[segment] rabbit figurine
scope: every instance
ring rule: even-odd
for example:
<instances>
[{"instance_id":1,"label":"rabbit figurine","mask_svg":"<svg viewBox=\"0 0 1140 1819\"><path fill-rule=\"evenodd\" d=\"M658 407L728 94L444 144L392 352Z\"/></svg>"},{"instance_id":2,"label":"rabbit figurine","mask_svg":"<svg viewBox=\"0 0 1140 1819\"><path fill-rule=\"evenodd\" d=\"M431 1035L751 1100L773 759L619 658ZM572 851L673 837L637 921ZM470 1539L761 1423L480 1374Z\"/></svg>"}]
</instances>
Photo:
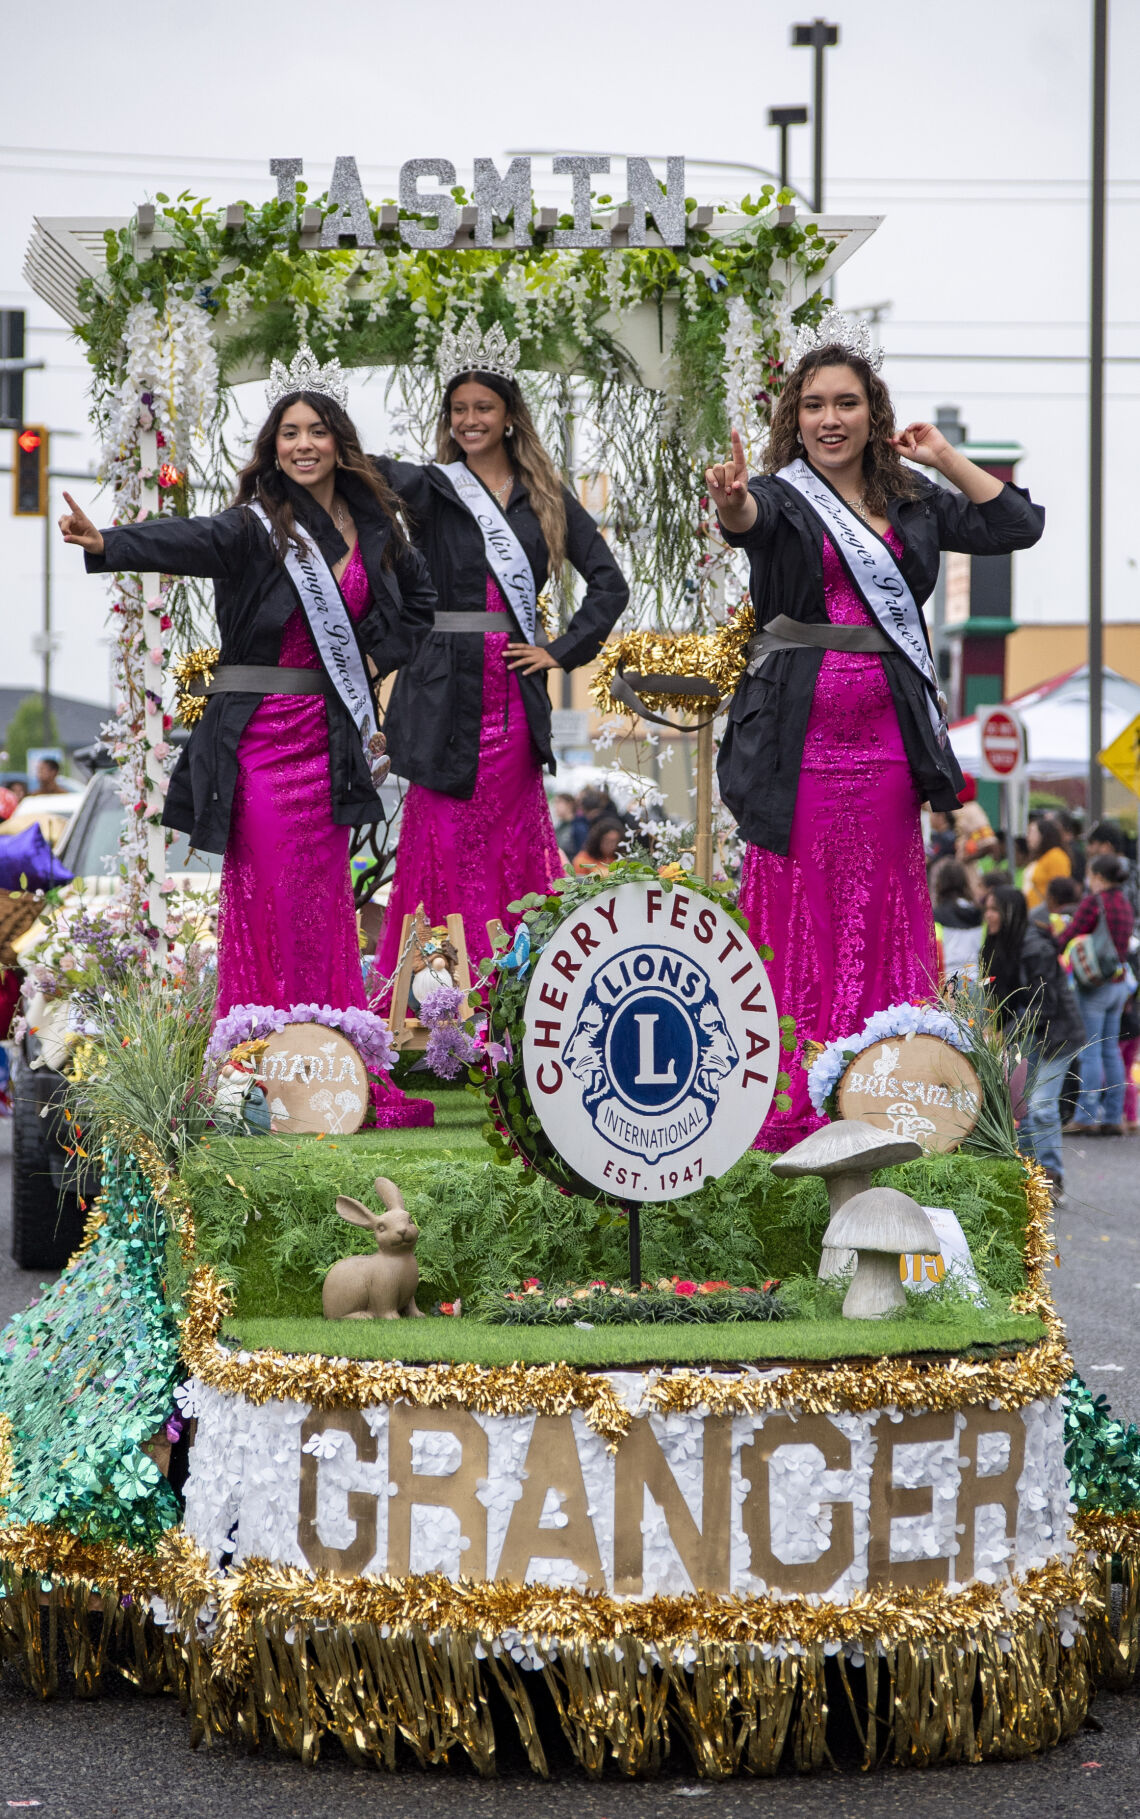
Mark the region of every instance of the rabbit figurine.
<instances>
[{"instance_id":1,"label":"rabbit figurine","mask_svg":"<svg viewBox=\"0 0 1140 1819\"><path fill-rule=\"evenodd\" d=\"M356 1200L342 1195L336 1202L336 1212L348 1222L374 1231L377 1255L354 1255L337 1261L325 1275L322 1293L323 1313L327 1319L395 1319L405 1315L423 1317L414 1300L419 1278L414 1250L420 1233L404 1207L400 1191L391 1180L378 1177L375 1189L386 1210L379 1215Z\"/></svg>"}]
</instances>

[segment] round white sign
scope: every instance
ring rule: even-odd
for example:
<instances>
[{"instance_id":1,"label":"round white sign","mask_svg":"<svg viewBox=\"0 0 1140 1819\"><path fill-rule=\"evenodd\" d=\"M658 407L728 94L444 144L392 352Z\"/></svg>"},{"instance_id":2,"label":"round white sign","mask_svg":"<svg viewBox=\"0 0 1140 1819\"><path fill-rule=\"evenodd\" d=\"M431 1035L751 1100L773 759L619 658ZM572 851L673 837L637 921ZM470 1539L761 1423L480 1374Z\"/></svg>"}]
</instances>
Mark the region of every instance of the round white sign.
<instances>
[{"instance_id":1,"label":"round white sign","mask_svg":"<svg viewBox=\"0 0 1140 1819\"><path fill-rule=\"evenodd\" d=\"M764 965L748 937L717 904L691 890L627 882L590 900L564 921L537 958L524 1009L523 1070L536 1115L553 1147L586 1180L617 1198L645 1201L681 1198L727 1170L754 1143L775 1092L780 1057L777 1011Z\"/></svg>"}]
</instances>

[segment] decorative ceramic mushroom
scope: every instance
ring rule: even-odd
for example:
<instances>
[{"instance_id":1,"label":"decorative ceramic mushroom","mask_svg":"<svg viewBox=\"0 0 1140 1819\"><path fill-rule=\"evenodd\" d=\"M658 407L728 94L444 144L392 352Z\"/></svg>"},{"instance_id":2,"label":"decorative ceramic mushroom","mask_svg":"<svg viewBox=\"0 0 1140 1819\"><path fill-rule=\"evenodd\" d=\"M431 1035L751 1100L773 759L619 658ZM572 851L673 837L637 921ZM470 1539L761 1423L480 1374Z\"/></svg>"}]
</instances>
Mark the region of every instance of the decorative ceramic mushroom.
<instances>
[{"instance_id":1,"label":"decorative ceramic mushroom","mask_svg":"<svg viewBox=\"0 0 1140 1819\"><path fill-rule=\"evenodd\" d=\"M868 1189L849 1198L833 1217L825 1235L825 1245L839 1251L855 1250L858 1266L843 1304L843 1316L852 1319L877 1319L906 1303L898 1266L901 1253L936 1254L940 1249L938 1238L924 1209L913 1198L887 1186Z\"/></svg>"},{"instance_id":2,"label":"decorative ceramic mushroom","mask_svg":"<svg viewBox=\"0 0 1140 1819\"><path fill-rule=\"evenodd\" d=\"M899 1137L860 1120L838 1120L814 1132L771 1164L773 1173L783 1179L819 1175L826 1182L832 1219L851 1198L870 1188L873 1171L921 1157L922 1147L912 1139ZM826 1235L818 1273L821 1280L845 1272L850 1263L849 1250L834 1248Z\"/></svg>"}]
</instances>

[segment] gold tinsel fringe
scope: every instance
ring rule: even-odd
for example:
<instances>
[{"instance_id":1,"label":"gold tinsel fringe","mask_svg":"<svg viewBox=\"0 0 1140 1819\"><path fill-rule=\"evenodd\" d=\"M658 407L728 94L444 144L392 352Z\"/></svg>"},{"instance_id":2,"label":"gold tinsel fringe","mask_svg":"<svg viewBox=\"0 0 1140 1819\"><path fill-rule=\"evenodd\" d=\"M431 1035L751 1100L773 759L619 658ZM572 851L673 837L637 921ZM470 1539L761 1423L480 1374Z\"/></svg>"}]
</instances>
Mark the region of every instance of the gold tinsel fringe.
<instances>
[{"instance_id":1,"label":"gold tinsel fringe","mask_svg":"<svg viewBox=\"0 0 1140 1819\"><path fill-rule=\"evenodd\" d=\"M588 1774L652 1775L679 1737L703 1777L774 1773L783 1763L805 1772L832 1760L841 1734L854 1735L863 1767L1016 1757L1049 1747L1076 1731L1088 1700L1088 1652L1082 1640L1063 1646L1064 1613L1090 1590L1081 1569L1056 1565L1025 1575L1012 1613L994 1587L873 1594L842 1607L693 1597L633 1604L536 1587L460 1585L429 1575L402 1581L316 1577L253 1560L226 1577L210 1574L201 1551L175 1530L152 1559L121 1548L87 1546L55 1531L31 1527L2 1535L6 1596L0 1603L0 1646L22 1658L30 1683L45 1697L58 1689L54 1663L62 1644L83 1694L99 1692L109 1665L151 1690L175 1687L190 1713L192 1738L266 1740L312 1764L329 1736L356 1761L391 1768L409 1754L423 1766L447 1763L460 1750L483 1776L496 1769L494 1692L506 1706L533 1773L548 1773L541 1713L552 1710L575 1758ZM538 1665L525 1672L496 1640L505 1628L535 1643ZM167 1604L169 1632L159 1631L145 1606L153 1595ZM860 1660L835 1650L843 1641L859 1645ZM207 1615L215 1620L209 1648L199 1624Z\"/></svg>"},{"instance_id":2,"label":"gold tinsel fringe","mask_svg":"<svg viewBox=\"0 0 1140 1819\"><path fill-rule=\"evenodd\" d=\"M1140 1512L1124 1514L1093 1510L1080 1512L1074 1528L1078 1546L1087 1550L1087 1570L1096 1581L1096 1596L1090 1606L1087 1629L1091 1668L1097 1684L1119 1689L1131 1684L1140 1670Z\"/></svg>"},{"instance_id":3,"label":"gold tinsel fringe","mask_svg":"<svg viewBox=\"0 0 1140 1819\"><path fill-rule=\"evenodd\" d=\"M220 659L220 652L217 647L197 647L175 659L170 669L178 689L176 711L184 726L191 729L204 714L209 699L205 694L191 693L192 685L199 682L208 687Z\"/></svg>"},{"instance_id":4,"label":"gold tinsel fringe","mask_svg":"<svg viewBox=\"0 0 1140 1819\"><path fill-rule=\"evenodd\" d=\"M672 634L650 631L632 632L603 646L590 692L601 714L629 714L630 708L614 699L610 687L619 665L641 677L698 677L713 684L722 698L733 694L747 661L747 646L755 627L752 605L742 606L715 634ZM690 696L657 692L643 686L637 690L650 711L692 713L696 709L708 712L708 705Z\"/></svg>"}]
</instances>

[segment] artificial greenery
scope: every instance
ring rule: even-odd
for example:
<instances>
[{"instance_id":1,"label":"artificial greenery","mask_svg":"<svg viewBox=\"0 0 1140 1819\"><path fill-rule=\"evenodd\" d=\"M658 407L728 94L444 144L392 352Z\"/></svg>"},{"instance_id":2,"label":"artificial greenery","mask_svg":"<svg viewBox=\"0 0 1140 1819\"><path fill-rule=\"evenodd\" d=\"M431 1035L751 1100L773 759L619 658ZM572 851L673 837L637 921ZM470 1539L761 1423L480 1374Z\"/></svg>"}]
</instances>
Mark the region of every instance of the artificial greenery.
<instances>
[{"instance_id":1,"label":"artificial greenery","mask_svg":"<svg viewBox=\"0 0 1140 1819\"><path fill-rule=\"evenodd\" d=\"M491 1116L484 1133L500 1164L517 1157L564 1190L604 1204L620 1205L581 1178L568 1160L556 1151L543 1130L526 1086L521 1046L525 1028L524 1014L530 979L530 966L512 967L497 959L479 963L485 986L489 1044L484 1067L470 1070L471 1085L486 1096ZM684 874L677 879L662 875L656 868L633 859L611 865L606 875L569 876L556 880L549 895L530 894L509 906L511 914L520 914L529 933L532 961L561 926L593 898L630 882L651 883L668 895L679 882L687 891L710 898L747 934L748 922L732 901L730 891ZM788 1054L794 1049L794 1019L780 1018L781 1044ZM777 1078L776 1106L787 1108L790 1077L782 1071ZM760 958L771 961L772 949L759 946Z\"/></svg>"},{"instance_id":2,"label":"artificial greenery","mask_svg":"<svg viewBox=\"0 0 1140 1819\"><path fill-rule=\"evenodd\" d=\"M164 1221L136 1167L113 1156L105 1169L100 1222L89 1243L61 1277L7 1324L0 1336L0 1406L12 1421L12 1486L3 1503L4 1522L56 1525L83 1539L149 1547L180 1518L177 1500L148 1447L173 1438L177 1419L173 1392L183 1376L176 1326L164 1299L162 1273Z\"/></svg>"},{"instance_id":3,"label":"artificial greenery","mask_svg":"<svg viewBox=\"0 0 1140 1819\"><path fill-rule=\"evenodd\" d=\"M203 1073L216 993L214 969L192 959L168 972L152 972L139 965L110 975L110 981L84 1005L91 1039L98 1052L98 1065L89 1060L80 1078L69 1083L65 1107L88 1155L99 1155L105 1146L122 1147L132 1132L143 1136L169 1161L195 1147L211 1129L241 1128L240 1114L224 1112L215 1105L212 1086Z\"/></svg>"},{"instance_id":4,"label":"artificial greenery","mask_svg":"<svg viewBox=\"0 0 1140 1819\"><path fill-rule=\"evenodd\" d=\"M717 213L740 213L747 224L727 237L692 228L681 247L556 249L548 230L535 228L533 246L516 248L506 230L493 248L410 249L374 212L375 248L303 246L298 221L311 196L301 182L295 210L277 200L244 206L244 224L231 229L203 197L156 195L155 233L141 237L134 221L106 233L106 274L80 287L86 316L78 329L95 372L95 412L106 442L122 368L129 311L142 303L160 312L174 301L194 303L213 318L223 383L212 423L201 425L210 447L197 473L182 475L168 490L169 510L218 505L231 489L233 464L225 438L225 385L279 357L287 362L305 338L323 359L335 355L348 367L392 366L402 376L405 422L421 455L439 402L433 362L442 326L469 310L521 340L521 375L552 448L560 442L569 479L569 419L579 417L611 482L614 525L640 613L660 626L689 630L703 601L702 557L707 532L695 507L699 475L710 452L726 446L725 341L730 301L744 299L778 383L783 269L811 278L832 249L813 222L779 221L774 186ZM665 306L676 313L668 393L648 392L612 327L614 316L649 307L663 332ZM183 642L204 606L193 583L172 588L168 604ZM815 320L824 304L816 293L795 311L796 321ZM768 395L758 390L743 405L763 424Z\"/></svg>"},{"instance_id":5,"label":"artificial greenery","mask_svg":"<svg viewBox=\"0 0 1140 1819\"><path fill-rule=\"evenodd\" d=\"M370 1237L335 1216L335 1198L344 1193L376 1207L375 1176L394 1178L421 1233L417 1251L424 1306L507 1293L532 1276L544 1283L628 1283L628 1233L622 1210L563 1191L514 1159L506 1167L491 1163L471 1117L480 1115L476 1099L433 1088L438 1122L435 1131L365 1132L348 1138L210 1137L183 1157L179 1173L193 1200L199 1256L233 1284L238 1316L319 1316L322 1276L342 1256L370 1251ZM773 1175L769 1156L751 1150L730 1170L687 1199L641 1209L643 1277L649 1282L681 1276L699 1283L717 1279L757 1289L777 1277L784 1295L794 1278L815 1278L829 1214L825 1185L816 1177L784 1182ZM960 1219L981 1279L997 1306L1024 1288L1025 1173L1021 1164L960 1156L923 1158L875 1176L929 1205L951 1207Z\"/></svg>"},{"instance_id":6,"label":"artificial greenery","mask_svg":"<svg viewBox=\"0 0 1140 1819\"><path fill-rule=\"evenodd\" d=\"M1040 1341L1046 1329L1032 1316L992 1316L981 1330L974 1314L965 1309L958 1321L934 1323L923 1317L875 1321L823 1320L747 1321L713 1324L618 1325L591 1328L495 1326L464 1317L328 1322L316 1317L232 1317L223 1324L221 1339L234 1347L360 1359L398 1359L409 1364L441 1361L492 1366L564 1362L586 1368L632 1368L661 1364L740 1366L747 1363L820 1362L857 1356L874 1358L918 1354L983 1359Z\"/></svg>"},{"instance_id":7,"label":"artificial greenery","mask_svg":"<svg viewBox=\"0 0 1140 1819\"><path fill-rule=\"evenodd\" d=\"M1078 1375L1073 1377L1066 1386L1066 1461L1072 1479L1072 1496L1080 1507L1118 1514L1140 1512L1140 1429L1113 1417L1105 1396L1094 1396Z\"/></svg>"}]
</instances>

